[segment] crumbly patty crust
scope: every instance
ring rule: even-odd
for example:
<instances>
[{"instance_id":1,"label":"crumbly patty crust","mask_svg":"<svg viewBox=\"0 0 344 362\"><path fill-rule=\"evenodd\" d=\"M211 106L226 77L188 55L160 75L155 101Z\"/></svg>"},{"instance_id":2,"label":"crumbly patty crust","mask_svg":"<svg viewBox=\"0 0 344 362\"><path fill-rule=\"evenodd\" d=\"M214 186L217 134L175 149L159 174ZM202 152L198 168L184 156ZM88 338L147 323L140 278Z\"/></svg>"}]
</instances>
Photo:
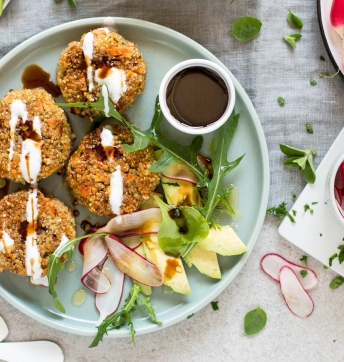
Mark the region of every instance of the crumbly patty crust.
<instances>
[{"instance_id":1,"label":"crumbly patty crust","mask_svg":"<svg viewBox=\"0 0 344 362\"><path fill-rule=\"evenodd\" d=\"M154 162L153 153L153 148L150 146L144 149L132 153L128 153L123 149L123 144L133 144L133 136L130 130L120 128L119 126L111 126L111 130L114 137L114 157L109 159L106 155L101 143L101 136L102 128L99 128L88 134L83 138L77 150L71 157L67 169L67 180L76 197L78 202L95 214L110 217L114 216L109 200L111 174L116 170L116 166L120 166L123 182L123 200L120 209L121 213L131 213L139 209L142 204L147 200L159 182L159 175L148 170Z\"/></svg>"},{"instance_id":2,"label":"crumbly patty crust","mask_svg":"<svg viewBox=\"0 0 344 362\"><path fill-rule=\"evenodd\" d=\"M114 67L125 72L127 89L124 94L114 106L118 112L121 112L132 104L142 92L145 86L146 72L146 65L141 53L137 45L125 39L117 33L111 31L107 32L103 29L96 29L92 31L94 36L93 47L92 67L94 76L95 70L105 66ZM98 100L100 93L100 87L94 80L94 89L90 92L88 89L87 72L87 68L82 47L85 35L83 35L80 42L76 41L70 43L63 51L59 59L56 74L57 83L61 90L63 96L67 102L94 102ZM101 113L91 108L71 108L71 112L92 120Z\"/></svg>"},{"instance_id":3,"label":"crumbly patty crust","mask_svg":"<svg viewBox=\"0 0 344 362\"><path fill-rule=\"evenodd\" d=\"M13 181L26 184L20 169L20 155L22 151L22 147L23 139L20 133L20 126L23 125L22 121L18 122L14 138L14 153L13 158L10 162L9 156L9 152L11 136L10 134L11 104L16 100L20 100L25 104L28 115L28 120L32 120L34 116L38 116L40 120L42 137L43 142L41 147L42 163L41 167L37 180L44 179L65 165L72 149L72 141L73 135L65 113L61 108L55 105L53 97L45 91L41 89L25 89L10 92L0 100L0 177L9 179Z\"/></svg>"},{"instance_id":4,"label":"crumbly patty crust","mask_svg":"<svg viewBox=\"0 0 344 362\"><path fill-rule=\"evenodd\" d=\"M25 263L26 249L25 243L27 226L26 215L26 206L28 199L29 190L24 190L5 196L0 202L0 240L2 240L4 231L14 240L14 246L9 253L0 252L0 269L9 271L22 276L27 276ZM54 252L59 245L64 234L68 239L72 239L76 237L75 226L75 221L69 209L60 201L54 198L47 198L39 189L37 193L38 205L38 216L36 224L37 243L41 259L41 266L43 270L43 276L47 274L49 256Z\"/></svg>"}]
</instances>

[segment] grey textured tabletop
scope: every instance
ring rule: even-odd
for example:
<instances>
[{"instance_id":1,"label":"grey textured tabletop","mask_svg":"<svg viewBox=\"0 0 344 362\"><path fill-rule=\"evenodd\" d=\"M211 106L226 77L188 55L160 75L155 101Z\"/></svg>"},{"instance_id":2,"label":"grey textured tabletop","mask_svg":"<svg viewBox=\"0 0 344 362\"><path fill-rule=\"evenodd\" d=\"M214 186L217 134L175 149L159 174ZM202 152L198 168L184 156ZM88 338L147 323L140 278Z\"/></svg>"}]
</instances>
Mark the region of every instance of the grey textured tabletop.
<instances>
[{"instance_id":1,"label":"grey textured tabletop","mask_svg":"<svg viewBox=\"0 0 344 362\"><path fill-rule=\"evenodd\" d=\"M228 67L247 92L258 114L266 137L269 154L271 183L269 207L285 201L292 206L292 194L299 195L306 184L298 172L283 168L284 157L279 150L279 143L292 144L296 147L307 149L314 147L319 151L313 162L318 165L342 128L344 110L343 93L344 85L339 77L328 79L318 79L319 72L333 72L320 33L317 17L316 0L302 1L293 0L285 1L215 0L170 1L166 0L77 0L77 10L71 9L66 0L57 4L52 0L12 0L0 19L0 58L30 37L56 25L78 19L102 16L115 16L135 18L157 23L182 33L204 46ZM8 324L10 331L7 341L46 339L56 342L63 348L66 361L209 361L282 361L301 360L308 361L343 361L344 332L343 313L344 289L330 290L329 284L336 274L309 256L308 264L319 276L319 285L310 292L315 304L314 312L309 318L301 319L295 316L287 309L278 286L260 270L259 261L267 252L277 252L291 260L298 261L304 253L278 235L279 219L267 215L255 247L243 269L230 285L218 297L220 311L213 311L209 304L191 318L152 334L137 336L135 348L129 338L107 339L95 349L87 348L92 338L65 333L43 325L21 313L0 297L0 313ZM263 24L260 34L252 41L242 44L229 34L233 21L244 14L258 17ZM254 337L245 336L243 326L244 315L259 304L267 312L268 320L265 329ZM302 38L295 51L283 40L283 35L294 32L285 19L290 7L303 21ZM313 124L314 134L306 133L305 122ZM278 96L285 97L285 107L280 107L276 101ZM315 78L319 84L310 87L309 78ZM318 59L321 55L327 59L324 63Z\"/></svg>"}]
</instances>

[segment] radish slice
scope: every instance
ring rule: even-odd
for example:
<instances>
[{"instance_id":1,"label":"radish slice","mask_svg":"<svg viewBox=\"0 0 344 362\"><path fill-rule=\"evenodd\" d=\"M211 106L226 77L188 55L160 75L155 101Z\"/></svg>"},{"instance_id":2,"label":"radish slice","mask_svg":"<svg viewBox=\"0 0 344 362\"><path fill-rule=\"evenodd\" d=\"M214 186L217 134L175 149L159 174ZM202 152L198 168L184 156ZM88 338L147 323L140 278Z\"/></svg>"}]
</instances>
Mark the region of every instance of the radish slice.
<instances>
[{"instance_id":1,"label":"radish slice","mask_svg":"<svg viewBox=\"0 0 344 362\"><path fill-rule=\"evenodd\" d=\"M97 267L96 267L92 269L87 273L87 274L83 276L81 280L82 282L87 288L96 293L100 293L102 294L108 292L111 286L111 284L108 277Z\"/></svg>"},{"instance_id":2,"label":"radish slice","mask_svg":"<svg viewBox=\"0 0 344 362\"><path fill-rule=\"evenodd\" d=\"M84 245L90 238L88 237L86 237L80 240L78 248L81 255L84 255ZM97 232L97 230L101 227L96 227L98 228L93 228L89 230L89 232L85 235L89 234L92 234Z\"/></svg>"},{"instance_id":3,"label":"radish slice","mask_svg":"<svg viewBox=\"0 0 344 362\"><path fill-rule=\"evenodd\" d=\"M107 276L111 283L111 287L106 294L99 294L97 293L95 301L96 307L100 313L99 319L96 325L96 327L100 325L105 318L116 311L119 305L122 296L124 281L124 274L115 264L112 258L108 257L103 265L102 272Z\"/></svg>"},{"instance_id":4,"label":"radish slice","mask_svg":"<svg viewBox=\"0 0 344 362\"><path fill-rule=\"evenodd\" d=\"M269 276L276 281L280 282L279 274L281 268L287 266L294 271L297 277L305 290L308 290L312 288L317 284L318 280L317 276L314 271L308 268L293 263L285 259L281 256L277 254L271 253L264 256L261 260L260 265L263 271ZM303 278L300 273L301 270L307 270L307 275Z\"/></svg>"},{"instance_id":5,"label":"radish slice","mask_svg":"<svg viewBox=\"0 0 344 362\"><path fill-rule=\"evenodd\" d=\"M156 266L121 242L119 239L112 235L107 235L109 236L105 236L105 240L109 249L111 255L117 267L132 278L143 284L154 287L158 287L162 284L164 279L164 275L162 271Z\"/></svg>"},{"instance_id":6,"label":"radish slice","mask_svg":"<svg viewBox=\"0 0 344 362\"><path fill-rule=\"evenodd\" d=\"M287 266L285 266L280 269L279 277L280 281L281 291L288 307L292 313L301 318L309 316L312 312L314 308L314 304L313 301L304 289L301 284L297 276L292 269Z\"/></svg>"},{"instance_id":7,"label":"radish slice","mask_svg":"<svg viewBox=\"0 0 344 362\"><path fill-rule=\"evenodd\" d=\"M335 201L339 211L342 217L344 218L344 211L340 204L338 203L337 198Z\"/></svg>"},{"instance_id":8,"label":"radish slice","mask_svg":"<svg viewBox=\"0 0 344 362\"><path fill-rule=\"evenodd\" d=\"M341 190L339 190L336 186L334 189L334 194L335 198L340 206L341 204L342 206L342 195Z\"/></svg>"},{"instance_id":9,"label":"radish slice","mask_svg":"<svg viewBox=\"0 0 344 362\"><path fill-rule=\"evenodd\" d=\"M122 237L121 236L121 241L130 248L133 249L135 249L141 245L141 236L139 235L134 235L136 236Z\"/></svg>"},{"instance_id":10,"label":"radish slice","mask_svg":"<svg viewBox=\"0 0 344 362\"><path fill-rule=\"evenodd\" d=\"M160 208L148 208L150 209L140 210L131 214L126 214L117 216L113 218L109 221L105 227L98 229L99 232L104 231L108 232L115 235L122 236L129 236L146 234L157 233L160 226L162 222L162 216Z\"/></svg>"},{"instance_id":11,"label":"radish slice","mask_svg":"<svg viewBox=\"0 0 344 362\"><path fill-rule=\"evenodd\" d=\"M108 252L108 249L103 236L94 236L96 237L89 238L84 245L84 259L82 276L81 280L84 285L88 288L95 292L100 293L105 293L110 287L110 283L108 279L97 267L106 256Z\"/></svg>"},{"instance_id":12,"label":"radish slice","mask_svg":"<svg viewBox=\"0 0 344 362\"><path fill-rule=\"evenodd\" d=\"M175 162L165 169L162 173L162 175L166 177L171 179L178 180L188 181L196 185L199 181L198 177L182 162Z\"/></svg>"}]
</instances>

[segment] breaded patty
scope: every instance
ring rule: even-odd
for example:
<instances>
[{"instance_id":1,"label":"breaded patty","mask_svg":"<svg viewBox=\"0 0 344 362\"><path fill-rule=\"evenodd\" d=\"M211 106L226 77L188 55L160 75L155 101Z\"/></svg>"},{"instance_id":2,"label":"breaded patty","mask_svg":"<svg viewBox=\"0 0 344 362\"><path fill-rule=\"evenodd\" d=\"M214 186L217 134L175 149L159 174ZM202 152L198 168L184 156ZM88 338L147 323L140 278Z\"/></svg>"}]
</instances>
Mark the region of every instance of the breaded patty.
<instances>
[{"instance_id":1,"label":"breaded patty","mask_svg":"<svg viewBox=\"0 0 344 362\"><path fill-rule=\"evenodd\" d=\"M145 149L130 153L124 151L123 144L133 144L133 136L130 130L123 129L118 126L107 126L103 128L99 128L88 134L83 138L77 150L71 157L67 169L67 180L79 203L95 214L112 217L116 214L131 213L139 209L142 204L146 201L159 182L159 174L153 173L148 170L154 162L153 153L153 148L149 146Z\"/></svg>"},{"instance_id":2,"label":"breaded patty","mask_svg":"<svg viewBox=\"0 0 344 362\"><path fill-rule=\"evenodd\" d=\"M138 47L133 43L125 39L120 35L105 28L100 28L83 35L80 42L76 41L70 43L63 51L58 62L56 73L57 83L61 90L63 96L67 102L94 102L98 100L101 88L101 83L106 83L109 89L111 100L118 112L122 111L131 105L142 92L145 86L146 70L146 64ZM91 120L100 114L99 111L89 108L71 108L72 112ZM119 82L117 86L113 86L115 82ZM110 88L115 88L112 93ZM111 94L118 92L118 94Z\"/></svg>"},{"instance_id":3,"label":"breaded patty","mask_svg":"<svg viewBox=\"0 0 344 362\"><path fill-rule=\"evenodd\" d=\"M61 108L55 105L52 96L42 89L25 89L10 92L0 100L0 177L9 179L15 182L26 183L34 183L39 180L47 177L65 165L72 149L72 141L73 135L65 113Z\"/></svg>"},{"instance_id":4,"label":"breaded patty","mask_svg":"<svg viewBox=\"0 0 344 362\"><path fill-rule=\"evenodd\" d=\"M76 234L75 229L75 221L69 209L60 201L56 199L46 197L40 190L33 189L20 191L6 196L0 201L0 269L9 271L22 276L30 275L37 278L45 276L47 272L49 256L55 251L62 241L75 238ZM27 247L33 248L32 236L36 240L39 256L36 261L37 265L34 265L35 259L35 255L34 250L27 252ZM40 267L42 270L42 275L32 273L31 266Z\"/></svg>"}]
</instances>

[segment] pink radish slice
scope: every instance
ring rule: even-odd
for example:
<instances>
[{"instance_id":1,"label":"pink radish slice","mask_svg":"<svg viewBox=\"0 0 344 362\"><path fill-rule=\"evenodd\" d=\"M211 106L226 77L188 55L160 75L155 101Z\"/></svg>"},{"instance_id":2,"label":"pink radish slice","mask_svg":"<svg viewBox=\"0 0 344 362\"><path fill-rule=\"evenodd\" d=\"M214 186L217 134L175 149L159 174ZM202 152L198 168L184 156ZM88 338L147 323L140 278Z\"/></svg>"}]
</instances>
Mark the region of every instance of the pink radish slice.
<instances>
[{"instance_id":1,"label":"pink radish slice","mask_svg":"<svg viewBox=\"0 0 344 362\"><path fill-rule=\"evenodd\" d=\"M164 275L162 271L157 266L153 264L133 250L121 242L119 239L112 235L107 235L105 239L111 255L117 267L132 278L143 284L153 287L157 287L161 285L164 279Z\"/></svg>"},{"instance_id":2,"label":"pink radish slice","mask_svg":"<svg viewBox=\"0 0 344 362\"><path fill-rule=\"evenodd\" d=\"M137 247L141 245L141 236L139 235L134 235L136 236L122 237L121 236L121 241L130 248L132 249L136 249Z\"/></svg>"},{"instance_id":3,"label":"pink radish slice","mask_svg":"<svg viewBox=\"0 0 344 362\"><path fill-rule=\"evenodd\" d=\"M107 293L103 294L97 294L95 299L96 307L100 314L100 316L96 326L100 325L105 318L116 311L120 302L122 296L124 281L124 274L115 264L112 258L108 257L104 263L102 268L102 272L108 277L111 283L111 286Z\"/></svg>"},{"instance_id":4,"label":"pink radish slice","mask_svg":"<svg viewBox=\"0 0 344 362\"><path fill-rule=\"evenodd\" d=\"M343 178L342 180L341 174L338 169L335 177L334 186L336 187L340 190L342 190L344 187L343 182Z\"/></svg>"},{"instance_id":5,"label":"pink radish slice","mask_svg":"<svg viewBox=\"0 0 344 362\"><path fill-rule=\"evenodd\" d=\"M81 280L84 285L93 291L99 293L105 293L110 287L110 283L108 279L97 267L106 256L108 252L108 249L103 236L96 236L87 240L83 247L84 253L84 259L82 276Z\"/></svg>"},{"instance_id":6,"label":"pink radish slice","mask_svg":"<svg viewBox=\"0 0 344 362\"><path fill-rule=\"evenodd\" d=\"M334 28L343 39L344 37L344 1L342 0L333 0L330 15L330 19L331 23Z\"/></svg>"},{"instance_id":7,"label":"pink radish slice","mask_svg":"<svg viewBox=\"0 0 344 362\"><path fill-rule=\"evenodd\" d=\"M160 226L162 222L162 216L160 208L156 207L138 211L131 214L126 214L117 216L110 220L105 227L98 229L99 232L104 231L108 232L111 234L121 236L129 236L147 234L153 233L157 233Z\"/></svg>"},{"instance_id":8,"label":"pink radish slice","mask_svg":"<svg viewBox=\"0 0 344 362\"><path fill-rule=\"evenodd\" d=\"M90 238L88 237L86 237L80 240L78 248L81 255L84 255L84 245ZM94 228L90 229L88 233L85 235L89 234L92 234L97 232L97 230L101 227Z\"/></svg>"},{"instance_id":9,"label":"pink radish slice","mask_svg":"<svg viewBox=\"0 0 344 362\"><path fill-rule=\"evenodd\" d=\"M344 184L344 161L343 161L340 166L339 169L339 170L343 184Z\"/></svg>"},{"instance_id":10,"label":"pink radish slice","mask_svg":"<svg viewBox=\"0 0 344 362\"><path fill-rule=\"evenodd\" d=\"M111 284L108 277L97 267L91 269L87 274L83 276L81 280L84 285L93 292L102 294L103 293L107 293L111 286Z\"/></svg>"},{"instance_id":11,"label":"pink radish slice","mask_svg":"<svg viewBox=\"0 0 344 362\"><path fill-rule=\"evenodd\" d=\"M342 217L344 218L344 211L340 204L338 203L337 198L335 201L338 209Z\"/></svg>"},{"instance_id":12,"label":"pink radish slice","mask_svg":"<svg viewBox=\"0 0 344 362\"><path fill-rule=\"evenodd\" d=\"M312 312L314 308L314 304L313 301L302 286L297 276L292 269L287 266L285 266L280 269L279 275L281 291L284 297L286 303L291 312L297 316L303 318L309 316Z\"/></svg>"},{"instance_id":13,"label":"pink radish slice","mask_svg":"<svg viewBox=\"0 0 344 362\"><path fill-rule=\"evenodd\" d=\"M279 275L281 268L287 266L294 271L297 277L305 290L308 290L312 288L317 284L318 280L316 273L310 269L293 263L287 260L278 254L271 253L264 256L261 260L260 265L262 270L269 276L276 281L280 282ZM300 273L301 270L307 270L307 275L303 278Z\"/></svg>"},{"instance_id":14,"label":"pink radish slice","mask_svg":"<svg viewBox=\"0 0 344 362\"><path fill-rule=\"evenodd\" d=\"M341 190L339 190L336 186L334 189L334 194L335 198L339 204L340 205L342 205L342 197Z\"/></svg>"},{"instance_id":15,"label":"pink radish slice","mask_svg":"<svg viewBox=\"0 0 344 362\"><path fill-rule=\"evenodd\" d=\"M199 181L198 177L182 162L175 162L165 169L162 173L162 175L168 178L176 180L188 181L196 185Z\"/></svg>"}]
</instances>

